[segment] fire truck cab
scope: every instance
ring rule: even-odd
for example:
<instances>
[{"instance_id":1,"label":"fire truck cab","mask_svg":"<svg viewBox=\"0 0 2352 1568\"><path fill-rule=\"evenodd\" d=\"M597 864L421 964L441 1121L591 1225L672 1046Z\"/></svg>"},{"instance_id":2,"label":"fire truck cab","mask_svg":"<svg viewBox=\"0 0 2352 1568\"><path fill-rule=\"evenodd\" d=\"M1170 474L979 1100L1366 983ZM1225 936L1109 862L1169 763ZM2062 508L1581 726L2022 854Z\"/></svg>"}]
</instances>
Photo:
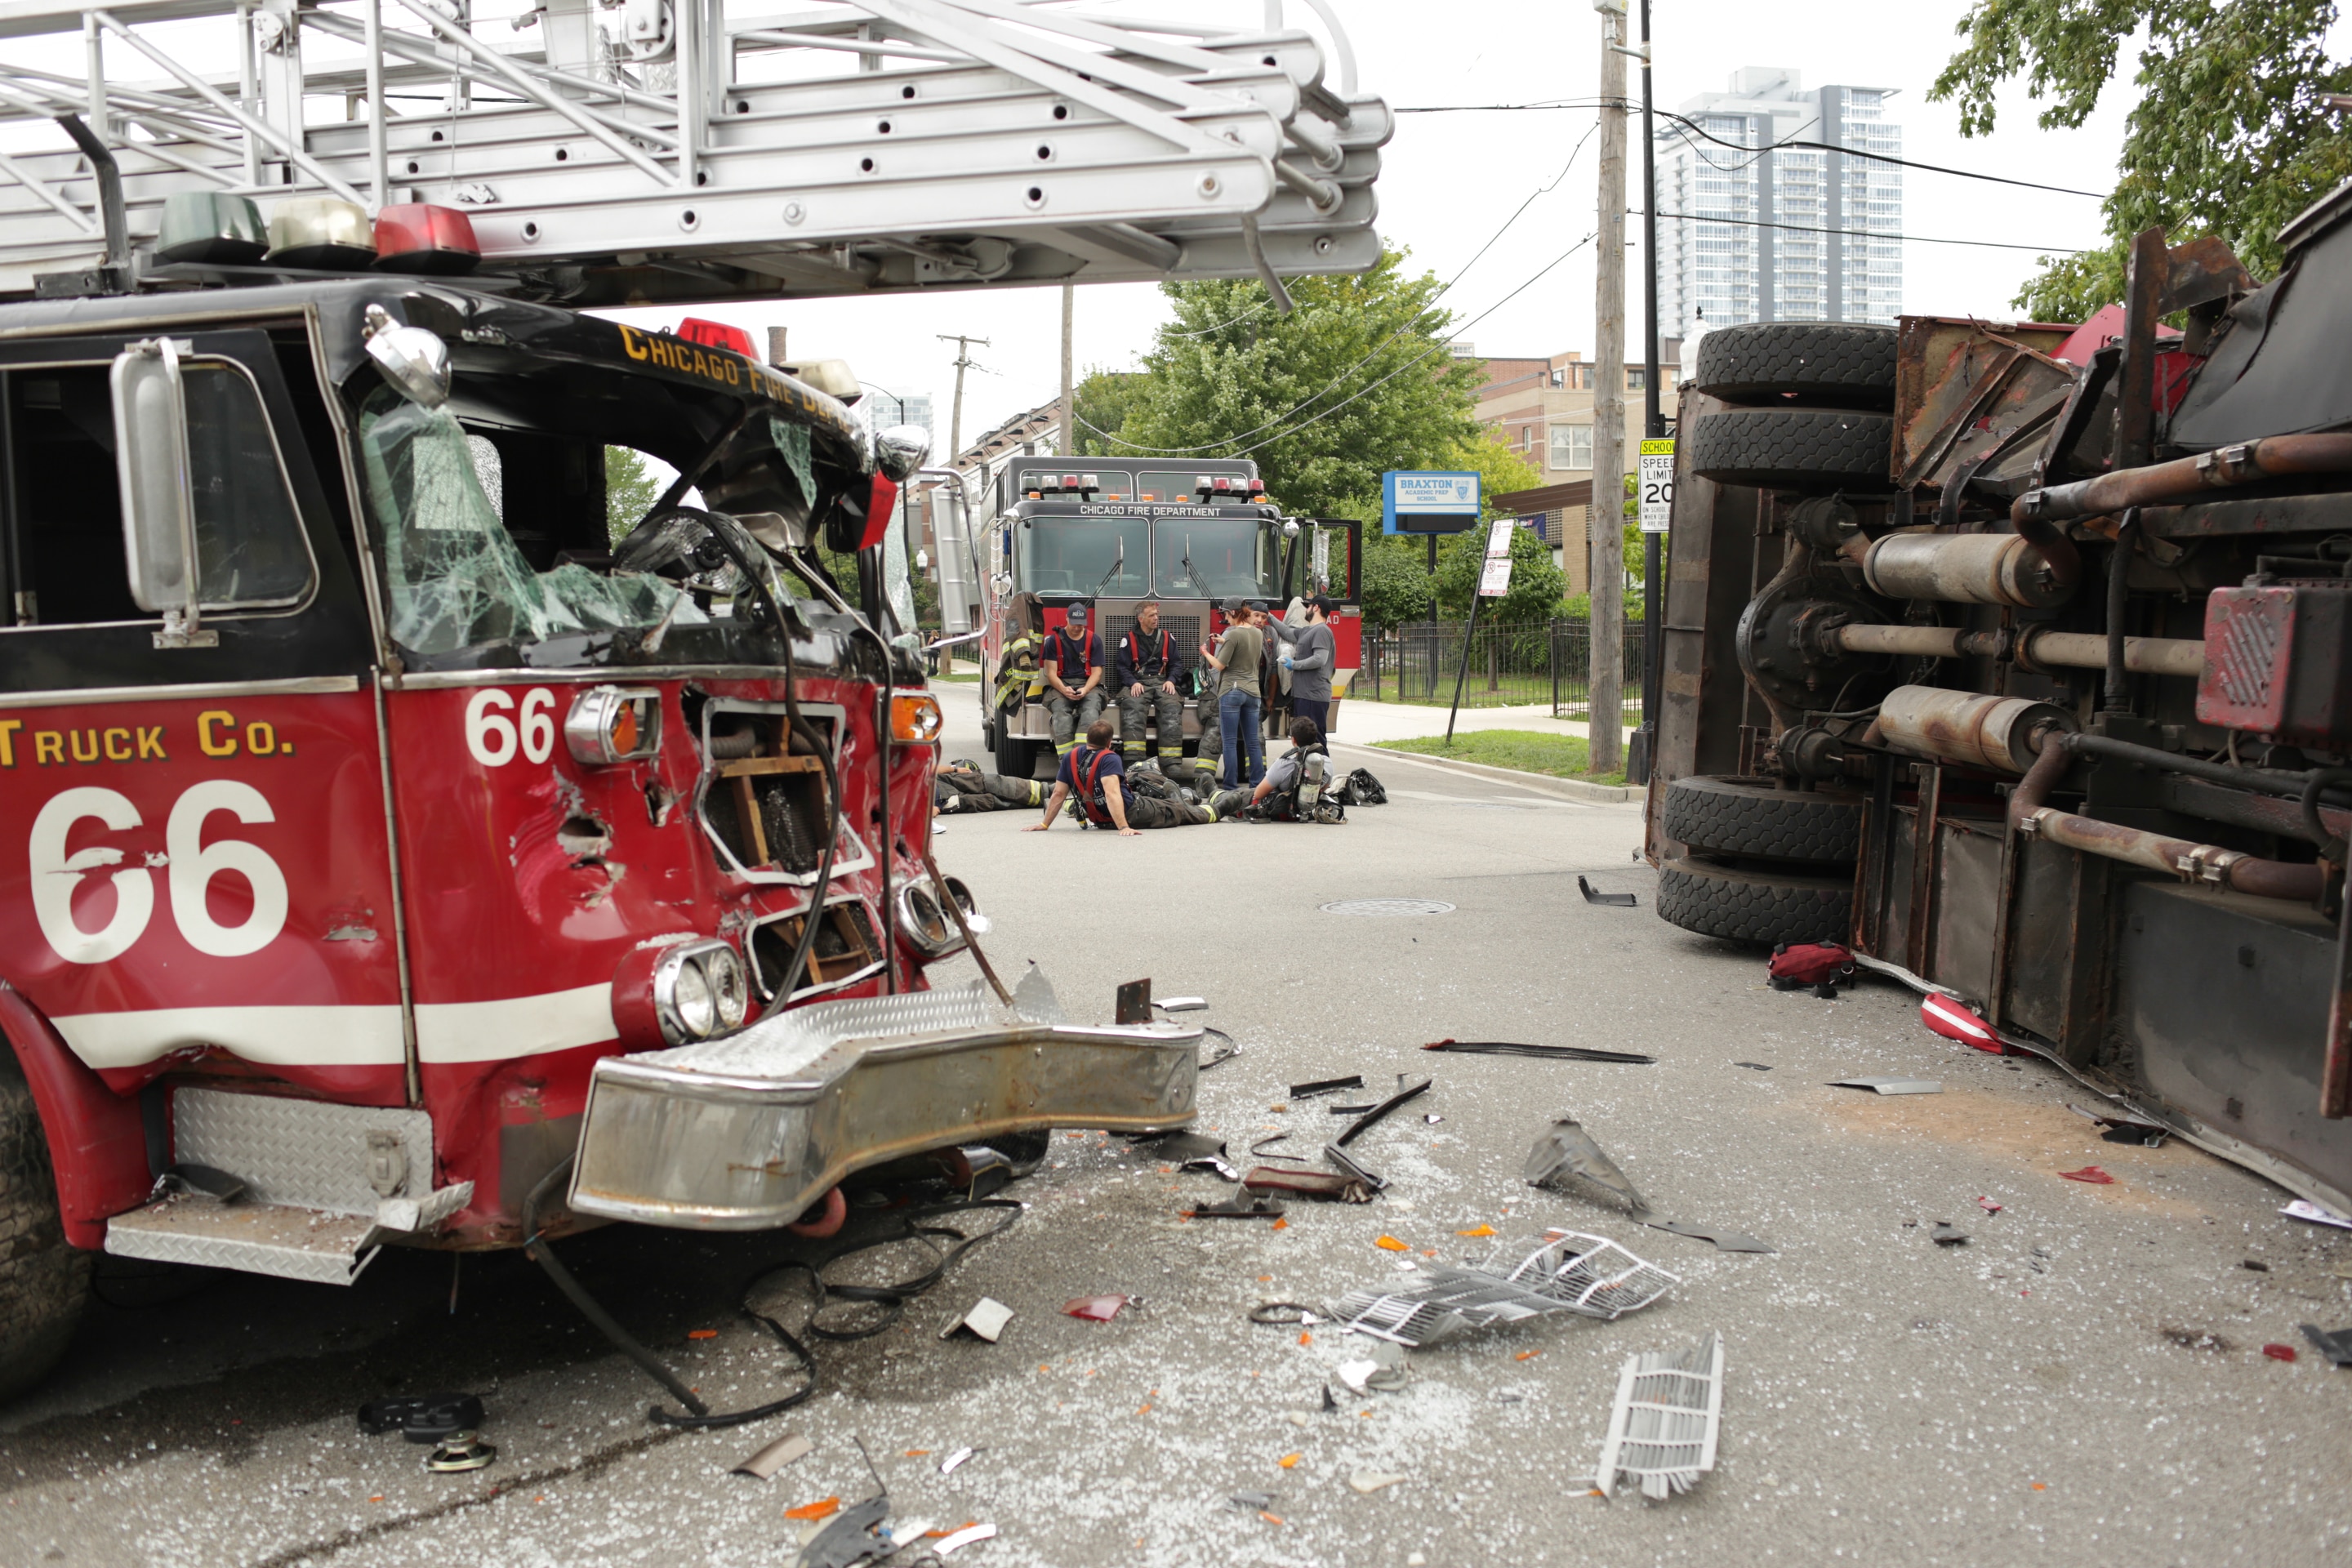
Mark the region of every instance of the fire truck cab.
<instances>
[{"instance_id":1,"label":"fire truck cab","mask_svg":"<svg viewBox=\"0 0 2352 1568\"><path fill-rule=\"evenodd\" d=\"M1147 597L1160 604L1160 620L1197 684L1183 694L1185 753L1199 751L1200 646L1225 629L1224 601L1235 596L1265 603L1278 615L1293 595L1325 593L1341 603L1331 622L1339 654L1333 686L1340 691L1359 663L1361 627L1358 584L1360 526L1352 521L1286 518L1246 460L1133 461L1061 458L1013 460L993 480L994 518L975 541L983 629L981 698L985 738L1003 775L1030 778L1051 763L1053 742L1043 679L1006 681L1007 651L1027 637L1033 646L1066 623L1071 605L1089 605L1106 664L1105 689L1113 683L1108 666ZM1280 734L1286 707L1278 688L1266 689L1266 733Z\"/></svg>"}]
</instances>

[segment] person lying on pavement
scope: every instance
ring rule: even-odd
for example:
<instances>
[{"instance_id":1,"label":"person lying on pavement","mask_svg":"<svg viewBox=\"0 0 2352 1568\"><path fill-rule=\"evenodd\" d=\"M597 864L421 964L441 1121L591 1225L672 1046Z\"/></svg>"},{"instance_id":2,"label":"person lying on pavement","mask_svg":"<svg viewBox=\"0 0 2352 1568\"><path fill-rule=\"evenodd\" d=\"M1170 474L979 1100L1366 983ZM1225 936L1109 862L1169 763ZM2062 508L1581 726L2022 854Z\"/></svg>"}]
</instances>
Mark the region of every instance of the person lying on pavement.
<instances>
[{"instance_id":1,"label":"person lying on pavement","mask_svg":"<svg viewBox=\"0 0 2352 1568\"><path fill-rule=\"evenodd\" d=\"M1029 826L1024 831L1049 831L1066 802L1076 796L1085 820L1097 826L1114 826L1120 837L1133 837L1139 829L1213 823L1218 819L1213 808L1127 793L1122 786L1123 764L1113 744L1115 730L1109 720L1097 720L1087 730L1085 743L1064 758L1040 822Z\"/></svg>"},{"instance_id":2,"label":"person lying on pavement","mask_svg":"<svg viewBox=\"0 0 2352 1568\"><path fill-rule=\"evenodd\" d=\"M941 763L935 771L933 803L935 812L984 812L1040 804L1044 797L1044 784L1034 780L1012 778L985 771L974 762L961 759Z\"/></svg>"}]
</instances>

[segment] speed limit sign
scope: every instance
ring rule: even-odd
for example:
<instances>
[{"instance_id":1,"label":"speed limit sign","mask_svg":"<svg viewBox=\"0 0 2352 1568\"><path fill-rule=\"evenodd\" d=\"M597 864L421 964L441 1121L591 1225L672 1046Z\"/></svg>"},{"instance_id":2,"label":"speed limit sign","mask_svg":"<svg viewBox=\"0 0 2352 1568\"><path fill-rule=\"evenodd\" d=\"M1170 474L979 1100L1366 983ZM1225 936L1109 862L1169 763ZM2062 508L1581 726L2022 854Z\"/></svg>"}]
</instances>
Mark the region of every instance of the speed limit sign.
<instances>
[{"instance_id":1,"label":"speed limit sign","mask_svg":"<svg viewBox=\"0 0 2352 1568\"><path fill-rule=\"evenodd\" d=\"M1668 532L1674 488L1675 446L1674 438L1645 438L1640 443L1638 470L1640 529L1644 533Z\"/></svg>"}]
</instances>

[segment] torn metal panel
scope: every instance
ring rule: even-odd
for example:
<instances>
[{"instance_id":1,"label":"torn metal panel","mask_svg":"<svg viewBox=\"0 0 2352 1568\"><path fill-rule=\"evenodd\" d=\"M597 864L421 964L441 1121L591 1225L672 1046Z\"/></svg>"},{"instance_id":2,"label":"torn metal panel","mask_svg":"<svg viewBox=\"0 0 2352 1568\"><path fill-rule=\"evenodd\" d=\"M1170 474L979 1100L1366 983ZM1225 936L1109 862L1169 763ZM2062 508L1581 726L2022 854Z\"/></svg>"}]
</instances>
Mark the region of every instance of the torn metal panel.
<instances>
[{"instance_id":1,"label":"torn metal panel","mask_svg":"<svg viewBox=\"0 0 2352 1568\"><path fill-rule=\"evenodd\" d=\"M1012 1009L1018 1016L1031 1023L1056 1027L1069 1022L1068 1017L1052 985L1041 970L1032 963L1013 991Z\"/></svg>"},{"instance_id":2,"label":"torn metal panel","mask_svg":"<svg viewBox=\"0 0 2352 1568\"><path fill-rule=\"evenodd\" d=\"M1583 875L1578 875L1577 883L1584 901L1590 904L1614 907L1636 907L1638 901L1634 893L1612 892L1606 893L1596 891Z\"/></svg>"},{"instance_id":3,"label":"torn metal panel","mask_svg":"<svg viewBox=\"0 0 2352 1568\"><path fill-rule=\"evenodd\" d=\"M993 1299L982 1297L970 1309L949 1322L939 1335L944 1341L961 1330L968 1330L976 1336L990 1342L995 1342L1013 1314L1013 1310Z\"/></svg>"},{"instance_id":4,"label":"torn metal panel","mask_svg":"<svg viewBox=\"0 0 2352 1568\"><path fill-rule=\"evenodd\" d=\"M874 1533L889 1514L889 1503L886 1494L844 1507L802 1550L798 1568L847 1568L880 1554L886 1545Z\"/></svg>"},{"instance_id":5,"label":"torn metal panel","mask_svg":"<svg viewBox=\"0 0 2352 1568\"><path fill-rule=\"evenodd\" d=\"M736 1466L730 1473L747 1475L761 1480L769 1479L781 1469L804 1457L814 1448L811 1440L799 1434L788 1434L765 1446Z\"/></svg>"},{"instance_id":6,"label":"torn metal panel","mask_svg":"<svg viewBox=\"0 0 2352 1568\"><path fill-rule=\"evenodd\" d=\"M1560 1118L1536 1141L1522 1172L1529 1185L1559 1187L1572 1176L1590 1182L1624 1200L1636 1218L1647 1215L1650 1207L1618 1166L1575 1119Z\"/></svg>"},{"instance_id":7,"label":"torn metal panel","mask_svg":"<svg viewBox=\"0 0 2352 1568\"><path fill-rule=\"evenodd\" d=\"M1364 1113L1362 1117L1339 1134L1335 1142L1343 1148L1400 1107L1427 1091L1432 1086L1433 1079L1425 1078L1417 1083L1401 1088L1398 1092ZM1401 1085L1404 1075L1399 1074Z\"/></svg>"},{"instance_id":8,"label":"torn metal panel","mask_svg":"<svg viewBox=\"0 0 2352 1568\"><path fill-rule=\"evenodd\" d=\"M1745 1234L1684 1224L1648 1221L1650 1227L1689 1237L1709 1241L1720 1251L1774 1254L1778 1249L1763 1240Z\"/></svg>"},{"instance_id":9,"label":"torn metal panel","mask_svg":"<svg viewBox=\"0 0 2352 1568\"><path fill-rule=\"evenodd\" d=\"M1346 1089L1360 1089L1365 1086L1361 1074L1352 1074L1343 1077L1312 1081L1291 1086L1288 1091L1289 1098L1294 1100L1305 1099Z\"/></svg>"},{"instance_id":10,"label":"torn metal panel","mask_svg":"<svg viewBox=\"0 0 2352 1568\"><path fill-rule=\"evenodd\" d=\"M1659 1058L1646 1054L1569 1046L1552 1046L1505 1041L1461 1041L1449 1038L1423 1045L1424 1050L1470 1054L1480 1054L1637 1065L1654 1065Z\"/></svg>"},{"instance_id":11,"label":"torn metal panel","mask_svg":"<svg viewBox=\"0 0 2352 1568\"><path fill-rule=\"evenodd\" d=\"M1349 1179L1360 1184L1373 1193L1384 1191L1389 1184L1385 1178L1373 1172L1349 1154L1337 1142L1325 1145L1324 1156Z\"/></svg>"},{"instance_id":12,"label":"torn metal panel","mask_svg":"<svg viewBox=\"0 0 2352 1568\"><path fill-rule=\"evenodd\" d=\"M1266 1219L1278 1220L1286 1216L1286 1206L1259 1194L1247 1194L1223 1203L1198 1205L1189 1212L1192 1217Z\"/></svg>"},{"instance_id":13,"label":"torn metal panel","mask_svg":"<svg viewBox=\"0 0 2352 1568\"><path fill-rule=\"evenodd\" d=\"M1657 1500L1687 1490L1715 1465L1720 1421L1725 1349L1719 1332L1712 1331L1681 1353L1646 1352L1629 1357L1623 1365L1598 1470L1597 1486L1607 1496L1622 1481L1636 1481L1644 1496Z\"/></svg>"},{"instance_id":14,"label":"torn metal panel","mask_svg":"<svg viewBox=\"0 0 2352 1568\"><path fill-rule=\"evenodd\" d=\"M1862 1077L1831 1081L1830 1087L1847 1087L1868 1089L1883 1095L1923 1093L1941 1093L1942 1085L1939 1080L1893 1077Z\"/></svg>"},{"instance_id":15,"label":"torn metal panel","mask_svg":"<svg viewBox=\"0 0 2352 1568\"><path fill-rule=\"evenodd\" d=\"M1506 1275L1475 1268L1423 1267L1419 1280L1402 1289L1350 1292L1334 1306L1334 1318L1349 1330L1418 1349L1475 1329L1564 1311L1607 1321L1653 1304L1680 1279L1603 1237L1569 1232L1534 1251Z\"/></svg>"},{"instance_id":16,"label":"torn metal panel","mask_svg":"<svg viewBox=\"0 0 2352 1568\"><path fill-rule=\"evenodd\" d=\"M1373 1189L1359 1175L1305 1168L1289 1168L1260 1165L1253 1168L1243 1177L1244 1190L1283 1192L1322 1200L1363 1203L1370 1202Z\"/></svg>"}]
</instances>

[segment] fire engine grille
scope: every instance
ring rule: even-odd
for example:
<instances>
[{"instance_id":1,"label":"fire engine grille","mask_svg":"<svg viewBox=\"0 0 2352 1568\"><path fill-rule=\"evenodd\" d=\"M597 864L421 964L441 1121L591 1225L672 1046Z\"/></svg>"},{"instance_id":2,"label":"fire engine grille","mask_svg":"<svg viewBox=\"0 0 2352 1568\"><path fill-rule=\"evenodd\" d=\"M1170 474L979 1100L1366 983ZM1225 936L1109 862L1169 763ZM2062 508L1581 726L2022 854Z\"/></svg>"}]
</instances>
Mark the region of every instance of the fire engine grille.
<instances>
[{"instance_id":1,"label":"fire engine grille","mask_svg":"<svg viewBox=\"0 0 2352 1568\"><path fill-rule=\"evenodd\" d=\"M1162 613L1160 627L1171 635L1176 657L1189 668L1200 663L1198 650L1202 639L1200 616L1171 614ZM1130 614L1106 616L1102 628L1106 658L1115 659L1118 642L1136 626L1135 616Z\"/></svg>"},{"instance_id":2,"label":"fire engine grille","mask_svg":"<svg viewBox=\"0 0 2352 1568\"><path fill-rule=\"evenodd\" d=\"M883 945L871 915L862 900L845 900L826 905L796 996L835 984L878 966ZM767 920L753 927L750 947L757 982L763 996L772 998L802 934L803 916L796 914Z\"/></svg>"}]
</instances>

